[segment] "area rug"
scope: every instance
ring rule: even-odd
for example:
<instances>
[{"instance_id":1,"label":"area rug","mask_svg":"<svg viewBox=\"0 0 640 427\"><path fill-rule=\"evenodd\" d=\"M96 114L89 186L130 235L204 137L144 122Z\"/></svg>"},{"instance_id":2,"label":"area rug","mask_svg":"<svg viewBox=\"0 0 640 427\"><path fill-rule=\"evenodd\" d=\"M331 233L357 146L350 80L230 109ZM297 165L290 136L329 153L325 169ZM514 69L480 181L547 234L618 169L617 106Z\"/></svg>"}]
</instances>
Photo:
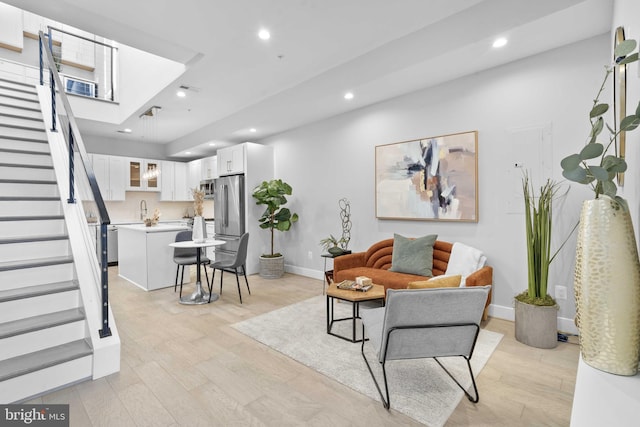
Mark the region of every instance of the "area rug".
<instances>
[{"instance_id":1,"label":"area rug","mask_svg":"<svg viewBox=\"0 0 640 427\"><path fill-rule=\"evenodd\" d=\"M355 344L326 334L326 301L324 296L318 296L232 325L235 329L260 342L325 375L380 402L380 398L360 353L361 343ZM431 427L442 427L465 395L432 359L421 360L395 361L387 363L387 374L391 397L391 408ZM471 363L476 378L503 337L501 334L481 329ZM464 358L457 357L440 359L450 372L468 389L472 386ZM366 342L365 353L378 378L382 378L382 371L371 346ZM351 304L335 302L335 318L348 317L351 312ZM351 333L351 321L335 323L333 331L347 336ZM361 310L368 309L361 303ZM361 332L361 325L356 330Z\"/></svg>"}]
</instances>

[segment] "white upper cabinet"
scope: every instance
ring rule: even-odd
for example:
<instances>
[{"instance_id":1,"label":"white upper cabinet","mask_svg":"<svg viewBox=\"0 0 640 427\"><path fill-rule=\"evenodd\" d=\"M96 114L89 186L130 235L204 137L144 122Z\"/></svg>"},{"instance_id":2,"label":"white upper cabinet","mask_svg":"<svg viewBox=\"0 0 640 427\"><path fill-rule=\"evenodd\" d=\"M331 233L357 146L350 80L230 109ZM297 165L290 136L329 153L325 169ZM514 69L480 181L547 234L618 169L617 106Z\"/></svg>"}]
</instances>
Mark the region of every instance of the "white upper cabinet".
<instances>
[{"instance_id":1,"label":"white upper cabinet","mask_svg":"<svg viewBox=\"0 0 640 427\"><path fill-rule=\"evenodd\" d=\"M161 168L163 177L161 186L160 201L193 201L189 185L190 183L188 177L188 164L181 162L162 161Z\"/></svg>"},{"instance_id":2,"label":"white upper cabinet","mask_svg":"<svg viewBox=\"0 0 640 427\"><path fill-rule=\"evenodd\" d=\"M188 180L189 188L199 188L200 183L201 179L202 159L199 159L188 162Z\"/></svg>"},{"instance_id":3,"label":"white upper cabinet","mask_svg":"<svg viewBox=\"0 0 640 427\"><path fill-rule=\"evenodd\" d=\"M125 201L126 172L126 167L127 163L125 158L114 156L95 154L91 155L93 168L100 191L104 200L109 201Z\"/></svg>"},{"instance_id":4,"label":"white upper cabinet","mask_svg":"<svg viewBox=\"0 0 640 427\"><path fill-rule=\"evenodd\" d=\"M201 179L204 180L210 179L214 179L218 177L218 171L217 156L212 156L201 159Z\"/></svg>"},{"instance_id":5,"label":"white upper cabinet","mask_svg":"<svg viewBox=\"0 0 640 427\"><path fill-rule=\"evenodd\" d=\"M245 150L244 144L241 144L230 147L217 150L217 171L220 176L239 174L245 173L244 166L245 155L244 148Z\"/></svg>"},{"instance_id":6,"label":"white upper cabinet","mask_svg":"<svg viewBox=\"0 0 640 427\"><path fill-rule=\"evenodd\" d=\"M129 158L127 164L127 169L126 173L128 178L127 181L126 190L131 191L161 191L161 181L162 179L160 161L143 159L133 159Z\"/></svg>"}]
</instances>

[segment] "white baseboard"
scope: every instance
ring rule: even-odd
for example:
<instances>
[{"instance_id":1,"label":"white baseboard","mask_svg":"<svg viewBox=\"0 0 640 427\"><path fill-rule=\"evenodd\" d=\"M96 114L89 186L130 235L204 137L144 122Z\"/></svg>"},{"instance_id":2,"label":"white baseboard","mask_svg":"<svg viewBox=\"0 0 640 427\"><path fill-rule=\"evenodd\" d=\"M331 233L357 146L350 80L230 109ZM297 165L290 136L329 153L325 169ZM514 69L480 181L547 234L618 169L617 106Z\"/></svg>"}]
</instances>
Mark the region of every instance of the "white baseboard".
<instances>
[{"instance_id":1,"label":"white baseboard","mask_svg":"<svg viewBox=\"0 0 640 427\"><path fill-rule=\"evenodd\" d=\"M511 321L515 321L515 312L513 307L499 306L500 305L491 304L489 307L489 315L493 317ZM573 319L566 318L562 317L557 317L558 330L560 331L572 334L578 334L578 331Z\"/></svg>"},{"instance_id":2,"label":"white baseboard","mask_svg":"<svg viewBox=\"0 0 640 427\"><path fill-rule=\"evenodd\" d=\"M323 280L324 276L324 272L322 271L290 265L285 264L285 272L299 275L319 280Z\"/></svg>"}]
</instances>

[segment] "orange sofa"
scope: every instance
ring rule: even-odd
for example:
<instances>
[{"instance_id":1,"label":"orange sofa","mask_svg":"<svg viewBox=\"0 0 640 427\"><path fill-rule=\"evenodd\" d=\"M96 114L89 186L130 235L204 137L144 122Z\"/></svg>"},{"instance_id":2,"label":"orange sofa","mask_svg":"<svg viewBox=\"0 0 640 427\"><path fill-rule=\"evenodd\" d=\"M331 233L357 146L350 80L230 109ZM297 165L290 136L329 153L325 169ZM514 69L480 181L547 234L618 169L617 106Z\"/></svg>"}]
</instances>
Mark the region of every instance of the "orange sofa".
<instances>
[{"instance_id":1,"label":"orange sofa","mask_svg":"<svg viewBox=\"0 0 640 427\"><path fill-rule=\"evenodd\" d=\"M386 239L374 244L365 252L354 253L340 256L334 259L333 273L335 282L340 282L344 280L354 280L359 276L365 276L371 278L374 284L384 285L385 289L405 289L410 282L427 280L429 277L411 274L389 271L392 264L393 243L395 239ZM436 240L434 245L433 258L433 277L445 274L453 245L452 243ZM466 277L466 286L478 286L491 285L493 281L493 267L485 266ZM491 300L491 290L483 313L483 320L487 320L488 307Z\"/></svg>"}]
</instances>

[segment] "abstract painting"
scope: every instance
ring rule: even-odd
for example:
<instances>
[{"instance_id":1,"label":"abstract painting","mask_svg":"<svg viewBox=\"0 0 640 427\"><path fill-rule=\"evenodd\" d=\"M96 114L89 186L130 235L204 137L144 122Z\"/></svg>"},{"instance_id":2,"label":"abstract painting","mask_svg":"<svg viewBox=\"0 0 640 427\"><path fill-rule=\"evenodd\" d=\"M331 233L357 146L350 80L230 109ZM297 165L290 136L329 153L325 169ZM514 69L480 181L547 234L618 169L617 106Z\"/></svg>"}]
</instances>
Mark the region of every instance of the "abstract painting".
<instances>
[{"instance_id":1,"label":"abstract painting","mask_svg":"<svg viewBox=\"0 0 640 427\"><path fill-rule=\"evenodd\" d=\"M466 132L376 146L375 174L376 178L376 217L380 219L398 219L478 222L477 131Z\"/></svg>"}]
</instances>

